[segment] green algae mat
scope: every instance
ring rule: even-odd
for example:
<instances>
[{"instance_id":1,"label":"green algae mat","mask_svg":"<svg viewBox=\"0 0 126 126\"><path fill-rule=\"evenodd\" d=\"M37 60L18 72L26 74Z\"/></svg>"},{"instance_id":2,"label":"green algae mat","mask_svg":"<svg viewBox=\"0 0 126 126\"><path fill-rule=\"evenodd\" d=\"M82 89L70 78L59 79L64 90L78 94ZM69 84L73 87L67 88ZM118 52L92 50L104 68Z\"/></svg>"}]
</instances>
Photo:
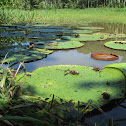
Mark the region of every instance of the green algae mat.
<instances>
[{"instance_id":1,"label":"green algae mat","mask_svg":"<svg viewBox=\"0 0 126 126\"><path fill-rule=\"evenodd\" d=\"M93 41L104 40L107 38L101 38L100 36L94 35L81 34L77 36L76 35L70 36L63 36L62 39L69 40L73 40L71 41L75 40L73 41L79 41L83 42L84 41Z\"/></svg>"},{"instance_id":2,"label":"green algae mat","mask_svg":"<svg viewBox=\"0 0 126 126\"><path fill-rule=\"evenodd\" d=\"M119 50L126 50L126 41L111 41L104 43L104 47L105 46L112 49Z\"/></svg>"},{"instance_id":3,"label":"green algae mat","mask_svg":"<svg viewBox=\"0 0 126 126\"><path fill-rule=\"evenodd\" d=\"M57 50L62 49L71 49L78 48L84 46L84 43L78 42L80 41L76 41L62 40L58 39L56 40L51 40L38 42L34 42L36 48L40 48L51 49Z\"/></svg>"},{"instance_id":4,"label":"green algae mat","mask_svg":"<svg viewBox=\"0 0 126 126\"><path fill-rule=\"evenodd\" d=\"M96 68L84 66L74 65L58 65L60 66L56 66L42 67L37 69L31 73L23 73L16 76L17 77L16 79L18 83L24 83L23 88L23 92L27 94L30 91L30 95L39 97L40 99L49 101L53 100L52 99L53 94L55 98L58 102L67 102L72 100L72 102L76 103L79 101L83 104L88 104L90 100L92 105L88 108L91 110L93 109L91 106L98 107L99 107L107 103L111 100L121 98L124 96L125 90L125 77L124 73L120 70L115 68L117 66L111 67L113 66L109 67L109 66L101 70L97 70ZM103 97L103 93L109 94L108 98ZM120 68L126 71L126 66L125 64Z\"/></svg>"}]
</instances>

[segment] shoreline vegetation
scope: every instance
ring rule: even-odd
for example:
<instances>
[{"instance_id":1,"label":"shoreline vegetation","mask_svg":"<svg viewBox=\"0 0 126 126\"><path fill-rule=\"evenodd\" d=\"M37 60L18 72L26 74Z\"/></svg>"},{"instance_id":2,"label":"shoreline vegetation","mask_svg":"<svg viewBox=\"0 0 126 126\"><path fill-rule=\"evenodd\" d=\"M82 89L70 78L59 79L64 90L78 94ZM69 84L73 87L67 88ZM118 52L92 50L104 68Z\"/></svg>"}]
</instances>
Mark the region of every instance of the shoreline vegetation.
<instances>
[{"instance_id":1,"label":"shoreline vegetation","mask_svg":"<svg viewBox=\"0 0 126 126\"><path fill-rule=\"evenodd\" d=\"M13 9L6 9L0 8L0 24L8 25L17 24L22 24L41 23L48 23L56 26L75 25L82 25L82 26L86 23L119 23L126 24L126 8L95 8L77 9L53 9L49 10L45 9L41 10L31 10Z\"/></svg>"}]
</instances>

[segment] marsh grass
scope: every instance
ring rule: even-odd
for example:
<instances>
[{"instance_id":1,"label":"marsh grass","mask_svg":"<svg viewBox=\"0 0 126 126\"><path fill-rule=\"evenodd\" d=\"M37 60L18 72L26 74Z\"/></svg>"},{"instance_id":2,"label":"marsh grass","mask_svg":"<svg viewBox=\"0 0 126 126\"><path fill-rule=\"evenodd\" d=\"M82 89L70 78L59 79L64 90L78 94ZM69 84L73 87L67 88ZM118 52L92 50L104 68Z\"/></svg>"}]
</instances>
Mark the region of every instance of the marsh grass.
<instances>
[{"instance_id":1,"label":"marsh grass","mask_svg":"<svg viewBox=\"0 0 126 126\"><path fill-rule=\"evenodd\" d=\"M25 23L50 23L54 25L60 25L60 26L65 24L72 25L82 24L96 22L113 23L126 23L126 9L124 8L90 8L88 9L60 9L42 10L31 10L33 11L25 10L20 10L16 9L10 10L12 9L7 10L7 9L3 11L4 10L0 9L0 15L1 23L6 24Z\"/></svg>"}]
</instances>

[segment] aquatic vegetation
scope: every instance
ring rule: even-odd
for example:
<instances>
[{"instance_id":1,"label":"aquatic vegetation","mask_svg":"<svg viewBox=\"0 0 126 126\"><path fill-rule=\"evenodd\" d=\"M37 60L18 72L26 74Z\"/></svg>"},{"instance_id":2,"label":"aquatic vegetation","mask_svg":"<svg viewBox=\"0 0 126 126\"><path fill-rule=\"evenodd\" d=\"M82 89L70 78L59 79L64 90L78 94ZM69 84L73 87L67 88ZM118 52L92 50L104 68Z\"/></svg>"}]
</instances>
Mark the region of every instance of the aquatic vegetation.
<instances>
[{"instance_id":1,"label":"aquatic vegetation","mask_svg":"<svg viewBox=\"0 0 126 126\"><path fill-rule=\"evenodd\" d=\"M91 57L97 60L105 60L109 61L118 60L119 56L118 58L118 55L110 53L97 53L95 54L91 54Z\"/></svg>"},{"instance_id":2,"label":"aquatic vegetation","mask_svg":"<svg viewBox=\"0 0 126 126\"><path fill-rule=\"evenodd\" d=\"M25 36L25 34L20 32L1 32L0 35L0 37L10 37L21 36Z\"/></svg>"},{"instance_id":3,"label":"aquatic vegetation","mask_svg":"<svg viewBox=\"0 0 126 126\"><path fill-rule=\"evenodd\" d=\"M104 44L106 48L107 47L112 49L121 50L126 50L126 41L110 41L108 42L107 42Z\"/></svg>"},{"instance_id":4,"label":"aquatic vegetation","mask_svg":"<svg viewBox=\"0 0 126 126\"><path fill-rule=\"evenodd\" d=\"M97 32L99 33L95 33L92 35L96 35L103 38L103 39L112 38L125 38L126 36L126 34L120 34L112 33L114 34L108 33L103 33Z\"/></svg>"},{"instance_id":5,"label":"aquatic vegetation","mask_svg":"<svg viewBox=\"0 0 126 126\"><path fill-rule=\"evenodd\" d=\"M94 35L80 34L79 37L74 36L76 35L70 36L64 36L60 38L67 40L71 40L74 41L72 40L77 41L82 41L80 42L87 41L92 41L105 40L105 38L100 38L99 36L95 35Z\"/></svg>"},{"instance_id":6,"label":"aquatic vegetation","mask_svg":"<svg viewBox=\"0 0 126 126\"><path fill-rule=\"evenodd\" d=\"M60 34L48 33L31 33L33 34L29 34L28 37L31 39L36 39L41 38L43 40L53 39L57 39L58 38L57 34L58 35Z\"/></svg>"},{"instance_id":7,"label":"aquatic vegetation","mask_svg":"<svg viewBox=\"0 0 126 126\"><path fill-rule=\"evenodd\" d=\"M85 34L92 33L94 31L86 30L64 30L63 33L78 34Z\"/></svg>"},{"instance_id":8,"label":"aquatic vegetation","mask_svg":"<svg viewBox=\"0 0 126 126\"><path fill-rule=\"evenodd\" d=\"M125 70L126 66L126 63L113 63L115 64L110 64L105 66L104 68L110 67L108 68L114 68L119 69L122 73L123 71L123 73L126 77L126 68Z\"/></svg>"},{"instance_id":9,"label":"aquatic vegetation","mask_svg":"<svg viewBox=\"0 0 126 126\"><path fill-rule=\"evenodd\" d=\"M57 49L55 50L59 49L57 50L62 49L71 49L78 48L84 46L84 44L79 42L80 41L71 41L67 40L69 41L65 40L61 40L57 39L58 40L52 40L51 42L51 40L39 42L34 42L36 48L40 48L51 49L55 49L53 50Z\"/></svg>"},{"instance_id":10,"label":"aquatic vegetation","mask_svg":"<svg viewBox=\"0 0 126 126\"><path fill-rule=\"evenodd\" d=\"M5 60L3 61L6 63L14 63L25 62L29 62L34 61L47 57L47 54L49 54L53 52L54 51L51 51L43 49L40 50L39 48L39 50L34 48L29 48L25 46L21 47L15 46L15 48L13 47L9 49L10 48L6 48L3 50L2 48L0 51L0 62L2 62L4 58L4 57L8 51L8 54Z\"/></svg>"},{"instance_id":11,"label":"aquatic vegetation","mask_svg":"<svg viewBox=\"0 0 126 126\"><path fill-rule=\"evenodd\" d=\"M86 27L79 27L77 28L82 29L93 30L100 30L105 28L101 27L90 27L84 26Z\"/></svg>"},{"instance_id":12,"label":"aquatic vegetation","mask_svg":"<svg viewBox=\"0 0 126 126\"><path fill-rule=\"evenodd\" d=\"M44 28L42 29L34 29L30 31L34 32L47 33L56 33L54 32L59 33L65 31L62 29L55 28L57 29L53 28L45 28L47 29Z\"/></svg>"},{"instance_id":13,"label":"aquatic vegetation","mask_svg":"<svg viewBox=\"0 0 126 126\"><path fill-rule=\"evenodd\" d=\"M28 76L24 73L17 75L17 76L16 80L20 80L20 82L25 82L25 84L23 87L23 91L29 92L34 96L41 97L39 98L43 100L50 101L52 98L53 93L55 96L55 100L56 100L60 103L62 103L66 101L72 100L73 103L77 104L78 101L80 101L80 104L87 104L90 100L90 104L87 110L90 111L95 108L99 107L107 103L111 100L120 98L124 96L125 82L125 77L123 73L119 70L114 68L105 68L101 71L96 71L91 67L72 65L61 65L57 66L52 66L39 68L32 72L33 73L26 73L30 75L31 76ZM109 98L105 98L104 94L102 93L106 92L106 95L110 94ZM106 100L104 102L100 101L101 97L102 98ZM74 71L78 74L72 74L74 73L70 71ZM63 100L61 102L60 98L61 99ZM108 85L109 82L109 87ZM107 93L106 91L107 88ZM90 107L93 106L95 107Z\"/></svg>"}]
</instances>

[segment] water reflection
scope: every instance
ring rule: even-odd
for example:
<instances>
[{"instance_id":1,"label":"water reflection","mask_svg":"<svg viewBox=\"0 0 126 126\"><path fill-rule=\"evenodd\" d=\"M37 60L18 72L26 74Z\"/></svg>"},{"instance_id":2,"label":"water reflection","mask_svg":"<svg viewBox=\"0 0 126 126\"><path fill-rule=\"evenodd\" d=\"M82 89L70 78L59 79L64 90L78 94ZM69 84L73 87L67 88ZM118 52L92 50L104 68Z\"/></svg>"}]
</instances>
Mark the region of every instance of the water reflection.
<instances>
[{"instance_id":1,"label":"water reflection","mask_svg":"<svg viewBox=\"0 0 126 126\"><path fill-rule=\"evenodd\" d=\"M27 71L30 72L36 69L37 68L46 66L57 65L82 65L87 66L98 67L102 68L106 65L114 63L121 63L123 58L124 57L119 55L119 59L114 61L104 61L96 60L92 58L91 57L91 53L87 54L79 53L78 50L74 49L75 50L63 51L57 51L52 54L48 55L48 57L41 60L35 61L36 62L26 63L26 65Z\"/></svg>"}]
</instances>

